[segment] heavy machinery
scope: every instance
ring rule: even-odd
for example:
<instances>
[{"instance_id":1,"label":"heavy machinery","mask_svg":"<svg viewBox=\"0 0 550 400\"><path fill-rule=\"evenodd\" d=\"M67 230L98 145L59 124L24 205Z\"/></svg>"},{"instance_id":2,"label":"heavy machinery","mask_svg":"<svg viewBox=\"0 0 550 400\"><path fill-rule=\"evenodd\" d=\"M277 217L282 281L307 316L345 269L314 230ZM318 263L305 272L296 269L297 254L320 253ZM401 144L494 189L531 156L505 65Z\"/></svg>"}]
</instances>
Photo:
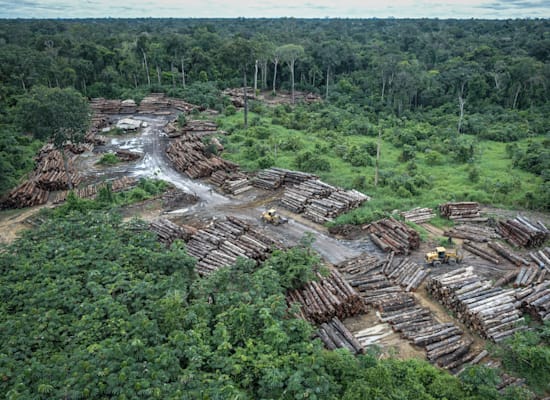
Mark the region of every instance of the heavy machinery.
<instances>
[{"instance_id":1,"label":"heavy machinery","mask_svg":"<svg viewBox=\"0 0 550 400\"><path fill-rule=\"evenodd\" d=\"M264 211L261 215L261 220L265 222L270 223L274 225L278 225L289 222L287 221L289 220L285 218L278 214L276 210L272 208L266 211Z\"/></svg>"},{"instance_id":2,"label":"heavy machinery","mask_svg":"<svg viewBox=\"0 0 550 400\"><path fill-rule=\"evenodd\" d=\"M444 247L436 247L435 251L426 253L425 258L426 263L430 265L435 267L439 266L443 263L459 263L462 261L463 257L458 251L457 249L447 249Z\"/></svg>"}]
</instances>

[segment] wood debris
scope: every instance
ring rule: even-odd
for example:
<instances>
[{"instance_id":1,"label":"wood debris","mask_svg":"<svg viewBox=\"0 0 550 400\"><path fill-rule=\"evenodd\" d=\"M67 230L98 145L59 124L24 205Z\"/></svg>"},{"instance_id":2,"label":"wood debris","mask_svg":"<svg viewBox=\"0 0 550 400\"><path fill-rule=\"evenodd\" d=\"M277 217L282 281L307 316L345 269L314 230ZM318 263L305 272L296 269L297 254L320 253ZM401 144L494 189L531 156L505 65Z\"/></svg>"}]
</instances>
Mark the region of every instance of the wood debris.
<instances>
[{"instance_id":1,"label":"wood debris","mask_svg":"<svg viewBox=\"0 0 550 400\"><path fill-rule=\"evenodd\" d=\"M362 229L367 231L371 240L382 250L385 252L394 252L397 254L409 254L411 250L417 249L420 244L420 237L417 231L402 222L395 220L392 216L363 226Z\"/></svg>"},{"instance_id":2,"label":"wood debris","mask_svg":"<svg viewBox=\"0 0 550 400\"><path fill-rule=\"evenodd\" d=\"M346 348L353 354L358 354L364 352L363 346L359 342L347 328L338 318L334 317L329 321L321 324L316 334L324 344L327 349L332 350L339 348Z\"/></svg>"},{"instance_id":3,"label":"wood debris","mask_svg":"<svg viewBox=\"0 0 550 400\"><path fill-rule=\"evenodd\" d=\"M470 328L480 333L482 337L498 342L512 335L518 331L526 329L526 325L520 324L524 321L515 305L514 289L504 289L500 287L495 287L488 281L482 281L473 271L473 266L454 270L448 273L433 277L427 282L427 289L433 298L455 313L456 317L466 324Z\"/></svg>"},{"instance_id":4,"label":"wood debris","mask_svg":"<svg viewBox=\"0 0 550 400\"><path fill-rule=\"evenodd\" d=\"M410 222L417 223L423 223L428 221L436 216L434 210L430 208L422 208L418 207L408 211L402 212L400 214L405 220Z\"/></svg>"},{"instance_id":5,"label":"wood debris","mask_svg":"<svg viewBox=\"0 0 550 400\"><path fill-rule=\"evenodd\" d=\"M532 284L542 271L542 270L536 267L522 267L519 271L516 276L516 278L513 284L514 287L522 287L529 286Z\"/></svg>"},{"instance_id":6,"label":"wood debris","mask_svg":"<svg viewBox=\"0 0 550 400\"><path fill-rule=\"evenodd\" d=\"M335 317L343 319L365 312L364 304L360 296L342 277L338 271L332 269L327 277L323 277L317 273L318 281L312 281L305 284L302 288L287 291L287 301L290 305L293 303L297 303L301 306L302 312L306 319L315 323L320 323L327 322Z\"/></svg>"},{"instance_id":7,"label":"wood debris","mask_svg":"<svg viewBox=\"0 0 550 400\"><path fill-rule=\"evenodd\" d=\"M482 217L480 213L480 207L479 203L475 202L459 202L451 203L452 202L439 205L439 210L441 215L450 219L456 222L486 222L489 218Z\"/></svg>"},{"instance_id":8,"label":"wood debris","mask_svg":"<svg viewBox=\"0 0 550 400\"><path fill-rule=\"evenodd\" d=\"M239 257L261 261L265 260L274 249L282 248L282 245L241 219L231 216L227 216L225 220L215 222L210 226L204 229L198 230L187 243L186 249L189 254L197 259L196 270L201 275L207 275L223 267L233 265Z\"/></svg>"},{"instance_id":9,"label":"wood debris","mask_svg":"<svg viewBox=\"0 0 550 400\"><path fill-rule=\"evenodd\" d=\"M534 223L525 217L517 216L516 218L505 221L498 221L498 232L511 244L518 247L537 247L542 245L549 236L550 232L542 222L538 221Z\"/></svg>"}]
</instances>

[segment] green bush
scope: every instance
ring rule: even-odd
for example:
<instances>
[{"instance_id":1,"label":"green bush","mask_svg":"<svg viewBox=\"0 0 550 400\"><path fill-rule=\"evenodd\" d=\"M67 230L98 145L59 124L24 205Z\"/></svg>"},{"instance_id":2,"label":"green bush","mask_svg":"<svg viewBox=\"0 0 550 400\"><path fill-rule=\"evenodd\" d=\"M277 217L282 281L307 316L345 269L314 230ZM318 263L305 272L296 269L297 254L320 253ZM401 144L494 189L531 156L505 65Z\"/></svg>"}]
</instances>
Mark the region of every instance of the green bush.
<instances>
[{"instance_id":1,"label":"green bush","mask_svg":"<svg viewBox=\"0 0 550 400\"><path fill-rule=\"evenodd\" d=\"M105 165L112 165L116 164L120 161L118 157L113 153L105 153L98 162L98 164Z\"/></svg>"}]
</instances>

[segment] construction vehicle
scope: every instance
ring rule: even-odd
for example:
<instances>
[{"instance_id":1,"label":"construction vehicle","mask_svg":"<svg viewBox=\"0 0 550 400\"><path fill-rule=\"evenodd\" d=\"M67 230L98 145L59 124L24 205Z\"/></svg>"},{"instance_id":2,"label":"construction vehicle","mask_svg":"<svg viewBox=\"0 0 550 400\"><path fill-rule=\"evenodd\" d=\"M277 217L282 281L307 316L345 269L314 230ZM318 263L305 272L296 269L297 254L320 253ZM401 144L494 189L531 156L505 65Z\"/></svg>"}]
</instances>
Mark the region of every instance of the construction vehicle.
<instances>
[{"instance_id":1,"label":"construction vehicle","mask_svg":"<svg viewBox=\"0 0 550 400\"><path fill-rule=\"evenodd\" d=\"M460 263L463 258L459 253L457 249L447 249L444 247L436 247L435 251L426 253L425 258L426 263L430 265L435 267L439 266L444 263Z\"/></svg>"},{"instance_id":2,"label":"construction vehicle","mask_svg":"<svg viewBox=\"0 0 550 400\"><path fill-rule=\"evenodd\" d=\"M280 225L288 222L288 219L285 218L278 214L276 210L273 208L270 209L266 211L264 211L261 215L261 220L267 223L270 223L274 225Z\"/></svg>"}]
</instances>

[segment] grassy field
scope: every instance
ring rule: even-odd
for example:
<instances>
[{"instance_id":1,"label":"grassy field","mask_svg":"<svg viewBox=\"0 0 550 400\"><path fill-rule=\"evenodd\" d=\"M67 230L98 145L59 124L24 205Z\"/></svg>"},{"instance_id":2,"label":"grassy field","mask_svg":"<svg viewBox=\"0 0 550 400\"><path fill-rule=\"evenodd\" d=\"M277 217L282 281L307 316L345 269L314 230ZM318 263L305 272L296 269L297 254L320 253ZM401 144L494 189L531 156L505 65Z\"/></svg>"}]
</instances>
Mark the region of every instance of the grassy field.
<instances>
[{"instance_id":1,"label":"grassy field","mask_svg":"<svg viewBox=\"0 0 550 400\"><path fill-rule=\"evenodd\" d=\"M356 188L374 199L362 208L341 218L339 222L353 222L358 223L397 209L404 210L414 207L433 207L446 201L473 201L505 208L520 208L526 206L525 192L535 192L542 183L540 177L513 167L513 163L506 151L506 144L487 140L476 141L474 137L463 135L458 140L475 141L475 150L472 157L466 162L456 161L457 144L452 140L439 137L419 140L407 156L403 156L407 147L397 146L393 130L383 129L380 154L379 185L374 187L376 136L337 134L326 129L314 132L287 128L279 124L272 123L275 119L268 115L249 114L249 129L243 129L242 112L219 118L220 127L230 133L225 139L224 157L240 164L243 169L253 171L271 166L302 170L309 164L299 161L308 157L323 161L324 167L315 169L316 162L310 170L328 183L346 188ZM527 140L516 142L519 146L525 146Z\"/></svg>"}]
</instances>

